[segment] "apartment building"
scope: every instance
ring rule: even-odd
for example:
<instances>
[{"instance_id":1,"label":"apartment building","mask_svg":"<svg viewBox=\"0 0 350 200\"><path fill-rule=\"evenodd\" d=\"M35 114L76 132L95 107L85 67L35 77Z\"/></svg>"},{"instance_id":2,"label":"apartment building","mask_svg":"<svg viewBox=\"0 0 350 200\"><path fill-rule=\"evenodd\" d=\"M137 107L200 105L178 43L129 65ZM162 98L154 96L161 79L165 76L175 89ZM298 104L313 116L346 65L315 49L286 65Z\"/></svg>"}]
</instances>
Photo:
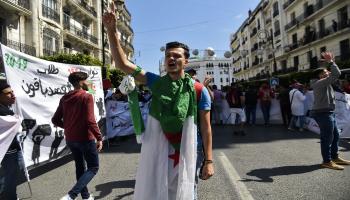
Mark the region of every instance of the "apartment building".
<instances>
[{"instance_id":1,"label":"apartment building","mask_svg":"<svg viewBox=\"0 0 350 200\"><path fill-rule=\"evenodd\" d=\"M28 54L35 56L53 55L59 53L81 53L89 55L102 60L102 49L104 44L105 50L105 57L106 63L110 63L111 59L108 41L106 35L102 35L102 7L107 10L110 0L14 0L0 0L0 33L1 43ZM130 26L131 16L125 5L123 0L114 0L117 6L116 11L118 18L118 27L122 40L122 44L126 51L127 56L131 61L134 49L132 45L133 37L133 32Z\"/></svg>"},{"instance_id":2,"label":"apartment building","mask_svg":"<svg viewBox=\"0 0 350 200\"><path fill-rule=\"evenodd\" d=\"M231 35L231 48L233 55L233 75L235 79L244 80L259 78L264 78L276 75L286 74L290 72L309 70L318 67L318 61L320 58L320 53L326 50L331 51L335 54L336 60L341 61L349 59L350 53L350 1L338 0L262 0L254 10L249 12L249 16L235 33Z\"/></svg>"}]
</instances>

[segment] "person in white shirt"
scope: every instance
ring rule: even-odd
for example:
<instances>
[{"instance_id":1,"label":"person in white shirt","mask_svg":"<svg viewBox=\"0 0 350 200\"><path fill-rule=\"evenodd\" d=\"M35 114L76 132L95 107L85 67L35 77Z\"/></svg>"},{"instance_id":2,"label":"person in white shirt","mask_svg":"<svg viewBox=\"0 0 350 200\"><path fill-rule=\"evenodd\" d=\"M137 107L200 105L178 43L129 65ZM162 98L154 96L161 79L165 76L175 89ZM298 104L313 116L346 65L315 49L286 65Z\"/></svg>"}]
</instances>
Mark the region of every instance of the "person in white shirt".
<instances>
[{"instance_id":1,"label":"person in white shirt","mask_svg":"<svg viewBox=\"0 0 350 200\"><path fill-rule=\"evenodd\" d=\"M299 131L303 131L305 118L305 113L304 102L306 98L302 91L301 90L303 89L303 85L298 82L295 82L292 86L293 89L289 92L289 97L291 104L292 118L289 125L288 129L290 130L294 130L295 126L299 128Z\"/></svg>"}]
</instances>

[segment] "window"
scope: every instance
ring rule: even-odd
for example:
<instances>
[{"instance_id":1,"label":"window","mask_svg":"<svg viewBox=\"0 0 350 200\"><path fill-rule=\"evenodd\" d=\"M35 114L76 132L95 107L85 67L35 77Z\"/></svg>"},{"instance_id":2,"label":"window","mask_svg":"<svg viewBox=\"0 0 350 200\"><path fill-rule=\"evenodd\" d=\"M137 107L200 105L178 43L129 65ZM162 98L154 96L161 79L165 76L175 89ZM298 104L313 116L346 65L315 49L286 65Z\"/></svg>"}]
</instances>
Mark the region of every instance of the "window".
<instances>
[{"instance_id":1,"label":"window","mask_svg":"<svg viewBox=\"0 0 350 200\"><path fill-rule=\"evenodd\" d=\"M307 54L307 61L310 62L311 62L312 58L312 51L308 51Z\"/></svg>"},{"instance_id":2,"label":"window","mask_svg":"<svg viewBox=\"0 0 350 200\"><path fill-rule=\"evenodd\" d=\"M54 31L48 28L44 28L43 33L43 51L44 55L53 55L57 53L58 53L59 49L59 42L60 38L59 34L58 34Z\"/></svg>"},{"instance_id":3,"label":"window","mask_svg":"<svg viewBox=\"0 0 350 200\"><path fill-rule=\"evenodd\" d=\"M343 61L349 59L350 55L350 40L348 39L340 41L340 59Z\"/></svg>"},{"instance_id":4,"label":"window","mask_svg":"<svg viewBox=\"0 0 350 200\"><path fill-rule=\"evenodd\" d=\"M343 29L348 26L348 19L347 6L344 7L338 10L338 14L339 28L342 29Z\"/></svg>"},{"instance_id":5,"label":"window","mask_svg":"<svg viewBox=\"0 0 350 200\"><path fill-rule=\"evenodd\" d=\"M222 83L223 82L223 78L220 78L220 82Z\"/></svg>"},{"instance_id":6,"label":"window","mask_svg":"<svg viewBox=\"0 0 350 200\"><path fill-rule=\"evenodd\" d=\"M226 82L229 82L229 78L226 78Z\"/></svg>"},{"instance_id":7,"label":"window","mask_svg":"<svg viewBox=\"0 0 350 200\"><path fill-rule=\"evenodd\" d=\"M5 24L5 20L0 18L0 42L6 35L5 31L6 29Z\"/></svg>"},{"instance_id":8,"label":"window","mask_svg":"<svg viewBox=\"0 0 350 200\"><path fill-rule=\"evenodd\" d=\"M298 68L299 64L299 56L296 56L293 58L294 62L294 67Z\"/></svg>"},{"instance_id":9,"label":"window","mask_svg":"<svg viewBox=\"0 0 350 200\"><path fill-rule=\"evenodd\" d=\"M273 5L273 17L277 17L275 16L279 15L278 1L277 3L276 1Z\"/></svg>"},{"instance_id":10,"label":"window","mask_svg":"<svg viewBox=\"0 0 350 200\"><path fill-rule=\"evenodd\" d=\"M326 33L325 25L325 21L323 18L318 21L319 31L319 35L322 39L323 35L324 37Z\"/></svg>"}]
</instances>

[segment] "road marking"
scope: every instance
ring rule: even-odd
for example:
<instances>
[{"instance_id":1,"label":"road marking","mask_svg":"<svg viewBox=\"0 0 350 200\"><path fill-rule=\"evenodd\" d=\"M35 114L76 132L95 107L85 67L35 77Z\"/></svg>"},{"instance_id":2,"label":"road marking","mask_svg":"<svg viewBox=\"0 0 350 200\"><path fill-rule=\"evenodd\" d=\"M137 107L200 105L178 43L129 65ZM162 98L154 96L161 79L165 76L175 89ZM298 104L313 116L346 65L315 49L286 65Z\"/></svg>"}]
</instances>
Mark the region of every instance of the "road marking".
<instances>
[{"instance_id":1,"label":"road marking","mask_svg":"<svg viewBox=\"0 0 350 200\"><path fill-rule=\"evenodd\" d=\"M231 183L234 187L235 189L238 193L241 200L254 200L254 199L251 194L248 190L244 183L241 180L240 182L241 179L239 175L227 157L223 152L219 152L219 153L218 157Z\"/></svg>"}]
</instances>

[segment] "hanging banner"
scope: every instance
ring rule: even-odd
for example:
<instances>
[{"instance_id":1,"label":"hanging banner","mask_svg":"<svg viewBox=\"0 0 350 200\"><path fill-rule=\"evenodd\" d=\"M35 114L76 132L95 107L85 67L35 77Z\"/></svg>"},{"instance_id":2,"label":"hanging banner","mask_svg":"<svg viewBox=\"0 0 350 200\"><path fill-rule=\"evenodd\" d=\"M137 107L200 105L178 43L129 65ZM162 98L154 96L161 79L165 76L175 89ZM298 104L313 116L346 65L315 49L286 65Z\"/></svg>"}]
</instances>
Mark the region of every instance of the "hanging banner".
<instances>
[{"instance_id":1,"label":"hanging banner","mask_svg":"<svg viewBox=\"0 0 350 200\"><path fill-rule=\"evenodd\" d=\"M108 138L112 138L118 136L123 136L130 135L135 133L131 118L131 116L128 102L110 100L106 102L107 117L106 115L106 119L107 126L106 137ZM149 108L149 102L145 103L139 101L142 117L145 123L146 123L146 119L148 114Z\"/></svg>"},{"instance_id":2,"label":"hanging banner","mask_svg":"<svg viewBox=\"0 0 350 200\"><path fill-rule=\"evenodd\" d=\"M62 96L72 90L73 86L68 81L68 77L70 73L80 71L88 73L91 88L88 92L93 95L95 104L95 113L96 121L99 122L105 116L104 95L102 85L101 68L96 66L84 66L58 63L44 60L30 56L1 45L4 66L7 80L16 95L16 106L18 109L17 114L21 116L23 129L26 133L26 137L23 144L24 158L27 167L33 167L57 159L65 153L66 146L64 138L64 130L53 126L51 119L57 107Z\"/></svg>"}]
</instances>

